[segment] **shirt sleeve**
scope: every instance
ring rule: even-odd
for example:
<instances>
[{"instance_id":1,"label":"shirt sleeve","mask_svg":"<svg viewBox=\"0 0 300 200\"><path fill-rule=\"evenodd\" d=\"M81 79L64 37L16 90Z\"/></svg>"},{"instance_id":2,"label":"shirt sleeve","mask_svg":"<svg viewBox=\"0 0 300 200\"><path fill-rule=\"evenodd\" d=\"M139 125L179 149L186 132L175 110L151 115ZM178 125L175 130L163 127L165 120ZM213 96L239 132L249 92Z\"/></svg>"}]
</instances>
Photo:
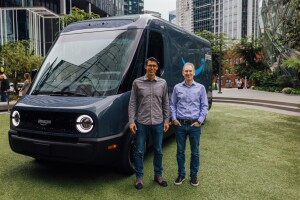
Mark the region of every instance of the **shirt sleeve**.
<instances>
[{"instance_id":1,"label":"shirt sleeve","mask_svg":"<svg viewBox=\"0 0 300 200\"><path fill-rule=\"evenodd\" d=\"M170 113L169 110L170 109L169 105L169 101L168 92L167 84L165 81L164 88L164 92L162 102L162 106L163 112L164 122L167 123L169 122Z\"/></svg>"},{"instance_id":2,"label":"shirt sleeve","mask_svg":"<svg viewBox=\"0 0 300 200\"><path fill-rule=\"evenodd\" d=\"M176 85L173 90L173 92L171 98L170 106L171 116L173 121L176 120L176 115L177 105L176 107L177 103L177 98Z\"/></svg>"},{"instance_id":3,"label":"shirt sleeve","mask_svg":"<svg viewBox=\"0 0 300 200\"><path fill-rule=\"evenodd\" d=\"M135 83L136 83L134 80L132 87L130 99L128 109L129 119L129 123L134 123L136 113L137 103L137 95L136 90L137 92L136 87L137 87Z\"/></svg>"},{"instance_id":4,"label":"shirt sleeve","mask_svg":"<svg viewBox=\"0 0 300 200\"><path fill-rule=\"evenodd\" d=\"M199 121L202 123L204 122L205 118L208 113L208 101L205 87L203 86L201 87L200 98L200 116L198 120Z\"/></svg>"}]
</instances>

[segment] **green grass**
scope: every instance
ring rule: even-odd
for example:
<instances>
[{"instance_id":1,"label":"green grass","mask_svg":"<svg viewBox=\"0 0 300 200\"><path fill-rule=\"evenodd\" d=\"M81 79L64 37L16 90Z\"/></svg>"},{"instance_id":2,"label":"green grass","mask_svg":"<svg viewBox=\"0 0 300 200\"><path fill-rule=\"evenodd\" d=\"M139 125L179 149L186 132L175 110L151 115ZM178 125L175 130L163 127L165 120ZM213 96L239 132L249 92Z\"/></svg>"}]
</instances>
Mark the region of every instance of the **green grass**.
<instances>
[{"instance_id":1,"label":"green grass","mask_svg":"<svg viewBox=\"0 0 300 200\"><path fill-rule=\"evenodd\" d=\"M145 188L138 192L133 186L134 176L123 176L108 169L97 167L86 167L70 165L46 165L37 163L32 158L13 153L9 147L7 134L9 123L8 114L0 114L0 200L45 199L152 199L262 199L300 199L300 118L263 111L239 107L220 105L215 104L210 112L205 125L202 130L201 143L201 169L199 175L201 182L198 187L193 187L186 181L180 187L172 184L177 175L176 154L176 146L174 138L169 139L164 145L163 152L164 177L169 181L169 185L166 189L159 186L153 181L152 153L147 154L145 161ZM187 156L191 151L187 150Z\"/></svg>"}]
</instances>

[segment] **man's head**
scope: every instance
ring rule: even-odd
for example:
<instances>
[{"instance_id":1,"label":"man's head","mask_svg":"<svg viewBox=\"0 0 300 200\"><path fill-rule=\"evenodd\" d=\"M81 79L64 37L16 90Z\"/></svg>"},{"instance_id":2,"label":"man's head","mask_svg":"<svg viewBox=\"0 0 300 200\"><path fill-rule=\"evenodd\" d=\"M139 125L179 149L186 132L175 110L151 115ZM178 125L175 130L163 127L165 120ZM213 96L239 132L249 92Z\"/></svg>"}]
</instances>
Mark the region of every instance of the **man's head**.
<instances>
[{"instance_id":1,"label":"man's head","mask_svg":"<svg viewBox=\"0 0 300 200\"><path fill-rule=\"evenodd\" d=\"M186 63L183 67L182 74L184 77L186 82L190 82L194 80L193 79L195 72L195 68L193 64L188 62L189 63Z\"/></svg>"},{"instance_id":2,"label":"man's head","mask_svg":"<svg viewBox=\"0 0 300 200\"><path fill-rule=\"evenodd\" d=\"M146 75L149 79L149 77L154 77L158 68L159 63L156 58L152 57L148 58L145 62Z\"/></svg>"},{"instance_id":3,"label":"man's head","mask_svg":"<svg viewBox=\"0 0 300 200\"><path fill-rule=\"evenodd\" d=\"M1 76L4 72L4 68L2 67L0 67L0 74Z\"/></svg>"}]
</instances>

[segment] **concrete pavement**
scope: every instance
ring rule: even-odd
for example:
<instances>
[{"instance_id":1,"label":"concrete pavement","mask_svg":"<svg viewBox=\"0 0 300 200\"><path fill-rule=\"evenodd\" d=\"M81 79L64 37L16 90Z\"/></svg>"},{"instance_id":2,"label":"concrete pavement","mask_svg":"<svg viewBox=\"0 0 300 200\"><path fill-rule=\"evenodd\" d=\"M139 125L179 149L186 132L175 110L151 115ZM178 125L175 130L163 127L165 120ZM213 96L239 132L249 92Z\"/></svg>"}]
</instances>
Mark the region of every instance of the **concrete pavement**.
<instances>
[{"instance_id":1,"label":"concrete pavement","mask_svg":"<svg viewBox=\"0 0 300 200\"><path fill-rule=\"evenodd\" d=\"M300 116L300 95L292 95L280 93L269 92L247 89L241 89L231 88L233 89L222 88L220 95L217 90L213 90L213 103L218 103L235 104L233 105L239 104L240 106L253 107L259 109L280 113L289 115Z\"/></svg>"}]
</instances>

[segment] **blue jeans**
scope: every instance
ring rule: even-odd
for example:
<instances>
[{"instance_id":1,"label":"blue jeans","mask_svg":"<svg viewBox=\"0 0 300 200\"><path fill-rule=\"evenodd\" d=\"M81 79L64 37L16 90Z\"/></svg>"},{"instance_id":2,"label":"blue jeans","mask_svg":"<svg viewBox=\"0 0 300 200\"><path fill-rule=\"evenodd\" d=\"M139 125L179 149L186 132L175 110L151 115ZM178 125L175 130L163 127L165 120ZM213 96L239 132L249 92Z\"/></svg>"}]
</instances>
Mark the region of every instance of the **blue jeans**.
<instances>
[{"instance_id":1,"label":"blue jeans","mask_svg":"<svg viewBox=\"0 0 300 200\"><path fill-rule=\"evenodd\" d=\"M178 173L179 176L185 176L186 172L185 171L185 153L187 136L189 136L190 146L191 150L190 169L190 176L197 176L200 164L200 150L199 148L200 144L201 126L199 127L194 127L196 126L191 127L190 124L183 124L180 126L176 126L175 131L176 140L177 144L177 155Z\"/></svg>"},{"instance_id":2,"label":"blue jeans","mask_svg":"<svg viewBox=\"0 0 300 200\"><path fill-rule=\"evenodd\" d=\"M1 92L1 102L7 102L7 93L5 92Z\"/></svg>"},{"instance_id":3,"label":"blue jeans","mask_svg":"<svg viewBox=\"0 0 300 200\"><path fill-rule=\"evenodd\" d=\"M143 172L143 167L144 151L147 138L148 135L147 132L150 131L152 137L154 152L154 158L153 162L154 168L154 175L157 176L162 176L162 155L163 157L162 151L163 129L163 123L155 125L144 125L137 122L136 123L137 128L136 137L136 144L135 159L136 177L139 178L143 178L144 173Z\"/></svg>"}]
</instances>

